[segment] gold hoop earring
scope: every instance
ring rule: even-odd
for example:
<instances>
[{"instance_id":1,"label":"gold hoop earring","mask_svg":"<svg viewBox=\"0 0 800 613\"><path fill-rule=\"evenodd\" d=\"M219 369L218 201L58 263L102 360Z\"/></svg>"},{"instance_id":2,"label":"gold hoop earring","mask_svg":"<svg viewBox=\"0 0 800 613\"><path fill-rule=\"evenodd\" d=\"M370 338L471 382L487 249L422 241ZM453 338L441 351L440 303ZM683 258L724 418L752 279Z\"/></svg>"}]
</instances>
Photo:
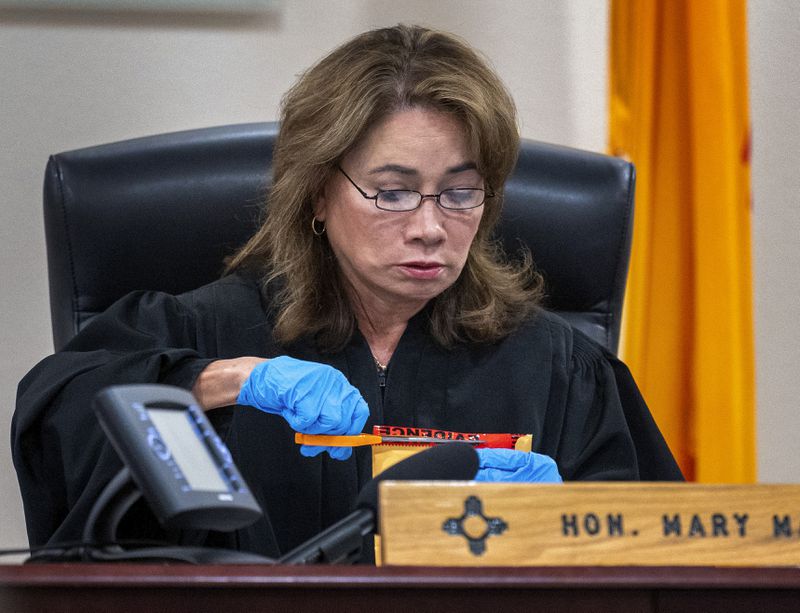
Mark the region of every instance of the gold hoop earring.
<instances>
[{"instance_id":1,"label":"gold hoop earring","mask_svg":"<svg viewBox=\"0 0 800 613\"><path fill-rule=\"evenodd\" d=\"M311 225L313 234L316 236L321 236L325 233L326 229L324 221L318 221L315 215L312 219L312 223Z\"/></svg>"}]
</instances>

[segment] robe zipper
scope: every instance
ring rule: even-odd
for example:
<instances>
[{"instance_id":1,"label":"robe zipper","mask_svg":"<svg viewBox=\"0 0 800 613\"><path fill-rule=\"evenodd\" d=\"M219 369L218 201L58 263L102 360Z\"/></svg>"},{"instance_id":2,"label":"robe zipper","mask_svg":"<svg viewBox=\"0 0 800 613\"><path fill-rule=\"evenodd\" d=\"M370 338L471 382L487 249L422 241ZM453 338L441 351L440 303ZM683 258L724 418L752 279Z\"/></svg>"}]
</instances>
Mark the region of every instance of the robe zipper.
<instances>
[{"instance_id":1,"label":"robe zipper","mask_svg":"<svg viewBox=\"0 0 800 613\"><path fill-rule=\"evenodd\" d=\"M387 367L383 366L376 360L374 360L377 372L379 391L380 391L381 407L381 412L383 409L383 403L385 399L385 394L387 374Z\"/></svg>"}]
</instances>

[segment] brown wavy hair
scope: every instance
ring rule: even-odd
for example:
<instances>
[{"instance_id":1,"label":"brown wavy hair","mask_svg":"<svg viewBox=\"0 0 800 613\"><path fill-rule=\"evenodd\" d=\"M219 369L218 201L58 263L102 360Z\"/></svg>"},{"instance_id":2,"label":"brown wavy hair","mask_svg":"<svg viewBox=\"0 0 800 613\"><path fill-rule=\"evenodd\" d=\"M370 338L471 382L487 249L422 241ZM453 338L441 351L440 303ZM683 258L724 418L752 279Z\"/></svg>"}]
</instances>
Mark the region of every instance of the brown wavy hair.
<instances>
[{"instance_id":1,"label":"brown wavy hair","mask_svg":"<svg viewBox=\"0 0 800 613\"><path fill-rule=\"evenodd\" d=\"M246 245L230 260L228 271L246 268L257 272L273 296L276 313L274 333L277 342L288 343L305 336L314 337L320 350L338 350L349 341L357 324L337 263L326 237L312 234L313 205L342 158L357 145L373 124L395 111L419 105L452 115L463 125L480 174L497 195L484 203L485 210L459 280L429 303L430 330L437 342L446 347L458 342L495 342L510 333L541 301L542 278L533 271L529 253L524 253L521 261L509 262L492 236L500 214L505 180L514 167L520 145L514 103L498 76L468 44L454 35L417 26L400 25L366 32L353 38L306 71L282 99L281 123L273 157L273 181L263 224Z\"/></svg>"}]
</instances>

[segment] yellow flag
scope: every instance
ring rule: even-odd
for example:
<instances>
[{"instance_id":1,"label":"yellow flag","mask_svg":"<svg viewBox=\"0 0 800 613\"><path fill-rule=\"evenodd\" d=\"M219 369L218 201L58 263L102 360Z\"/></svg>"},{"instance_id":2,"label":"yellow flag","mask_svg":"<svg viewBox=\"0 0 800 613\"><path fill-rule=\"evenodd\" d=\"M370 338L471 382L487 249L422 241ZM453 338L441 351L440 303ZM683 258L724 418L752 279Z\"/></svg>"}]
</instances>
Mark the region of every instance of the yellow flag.
<instances>
[{"instance_id":1,"label":"yellow flag","mask_svg":"<svg viewBox=\"0 0 800 613\"><path fill-rule=\"evenodd\" d=\"M632 256L623 327L622 356L631 368L658 423L687 477L702 482L752 482L755 478L755 412L750 223L750 152L746 50L746 0L612 0L610 45L610 149L613 154L629 158L637 167L637 187Z\"/></svg>"}]
</instances>

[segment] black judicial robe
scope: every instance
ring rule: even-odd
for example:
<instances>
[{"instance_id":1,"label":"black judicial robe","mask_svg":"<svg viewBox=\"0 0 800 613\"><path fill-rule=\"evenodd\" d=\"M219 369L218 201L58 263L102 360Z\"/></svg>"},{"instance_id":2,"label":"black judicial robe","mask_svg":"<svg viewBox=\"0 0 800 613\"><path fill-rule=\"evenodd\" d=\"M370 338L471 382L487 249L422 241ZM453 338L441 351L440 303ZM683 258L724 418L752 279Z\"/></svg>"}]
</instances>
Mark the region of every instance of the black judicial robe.
<instances>
[{"instance_id":1,"label":"black judicial robe","mask_svg":"<svg viewBox=\"0 0 800 613\"><path fill-rule=\"evenodd\" d=\"M108 385L157 382L190 388L199 372L212 360L250 355L268 357L283 355L330 364L344 373L366 400L372 412L365 432L374 424L413 426L475 432L533 433L533 450L554 457L564 480L678 480L682 476L624 364L554 315L541 310L510 336L492 345L460 345L448 350L437 346L426 332L426 311L416 315L410 322L392 358L382 395L368 344L359 333L339 353L320 353L310 341L279 348L273 341L266 303L255 281L233 275L181 296L141 291L125 297L95 319L60 352L41 361L20 383L12 430L12 450L23 499L30 545L78 540L91 506L121 465L95 418L91 404L95 392ZM274 557L294 547L347 514L360 488L371 476L369 448L358 448L348 461L302 457L283 418L238 405L210 411L209 415L266 515L254 525L230 534L184 533L168 537L186 544L209 544L243 549ZM164 536L142 501L127 515L120 528L120 538Z\"/></svg>"}]
</instances>

